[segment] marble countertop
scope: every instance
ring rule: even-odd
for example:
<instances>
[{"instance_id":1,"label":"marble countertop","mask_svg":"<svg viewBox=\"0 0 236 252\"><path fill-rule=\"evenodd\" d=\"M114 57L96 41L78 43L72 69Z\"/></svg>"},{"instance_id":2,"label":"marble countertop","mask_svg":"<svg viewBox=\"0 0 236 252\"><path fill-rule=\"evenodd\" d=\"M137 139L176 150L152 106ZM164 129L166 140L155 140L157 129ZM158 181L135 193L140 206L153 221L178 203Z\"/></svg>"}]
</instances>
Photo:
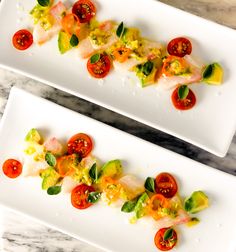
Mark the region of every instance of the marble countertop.
<instances>
[{"instance_id":1,"label":"marble countertop","mask_svg":"<svg viewBox=\"0 0 236 252\"><path fill-rule=\"evenodd\" d=\"M236 134L234 137L229 149L227 156L224 158L219 158L207 152L178 139L118 114L86 101L28 78L0 68L0 116L3 113L11 87L15 85L54 102L91 117L139 137L171 150L200 162L232 174L236 175ZM26 217L13 213L6 209L0 207L0 251L9 252L38 252L43 251L58 252L62 251L73 252L79 251L84 252L97 252L102 250L93 247L52 229L46 227ZM236 29L236 0L195 0L191 1L185 0L162 0L160 1L192 13Z\"/></svg>"}]
</instances>

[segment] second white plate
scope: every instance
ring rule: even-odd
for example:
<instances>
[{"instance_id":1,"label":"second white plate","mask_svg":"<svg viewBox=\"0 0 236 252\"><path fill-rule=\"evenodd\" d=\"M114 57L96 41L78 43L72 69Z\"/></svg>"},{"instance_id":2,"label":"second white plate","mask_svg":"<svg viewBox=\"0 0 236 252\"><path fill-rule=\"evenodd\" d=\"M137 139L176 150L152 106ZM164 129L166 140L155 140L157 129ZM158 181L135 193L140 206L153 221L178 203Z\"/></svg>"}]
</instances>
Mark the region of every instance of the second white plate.
<instances>
[{"instance_id":1,"label":"second white plate","mask_svg":"<svg viewBox=\"0 0 236 252\"><path fill-rule=\"evenodd\" d=\"M183 225L177 228L179 236L179 241L175 251L182 252L207 252L211 251L218 252L236 252L236 220L235 216L236 210L236 177L203 165L125 133L94 120L64 108L18 89L12 89L10 96L0 127L0 167L6 158L18 158L22 156L24 136L32 126L38 128L45 138L55 136L64 141L74 134L80 132L84 132L92 136L95 146L93 153L103 162L117 158L123 160L124 172L134 174L145 180L149 176L154 176L163 171L170 172L176 177L179 184L179 192L183 197L190 195L193 191L201 189L206 192L210 200L210 207L197 215L201 221L196 227L188 228ZM0 203L15 210L38 219L47 225L56 228L77 238L89 242L106 250L115 252L140 251L157 252L153 239L157 229L154 221L142 219L133 225L128 222L129 217L126 213L122 213L119 208L113 208L101 203L83 211L73 208L70 202L70 194L60 194L56 196L49 196L46 192L41 190L41 178L30 178L20 177L14 180L7 178L0 169Z\"/></svg>"}]
</instances>

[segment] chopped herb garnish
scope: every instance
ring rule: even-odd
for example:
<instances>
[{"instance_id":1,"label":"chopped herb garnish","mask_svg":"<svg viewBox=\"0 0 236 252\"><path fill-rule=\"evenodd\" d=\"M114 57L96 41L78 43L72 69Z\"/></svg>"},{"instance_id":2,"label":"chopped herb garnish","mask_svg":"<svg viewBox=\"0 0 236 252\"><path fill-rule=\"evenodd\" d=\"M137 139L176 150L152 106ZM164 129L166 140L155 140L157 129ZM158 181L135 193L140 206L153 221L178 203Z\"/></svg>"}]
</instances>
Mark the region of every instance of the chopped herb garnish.
<instances>
[{"instance_id":1,"label":"chopped herb garnish","mask_svg":"<svg viewBox=\"0 0 236 252\"><path fill-rule=\"evenodd\" d=\"M70 44L72 47L76 47L79 43L79 40L77 36L74 34L71 36L70 43Z\"/></svg>"},{"instance_id":2,"label":"chopped herb garnish","mask_svg":"<svg viewBox=\"0 0 236 252\"><path fill-rule=\"evenodd\" d=\"M121 22L118 27L116 31L116 35L120 38L122 35L124 31L124 26L123 22Z\"/></svg>"},{"instance_id":3,"label":"chopped herb garnish","mask_svg":"<svg viewBox=\"0 0 236 252\"><path fill-rule=\"evenodd\" d=\"M166 230L163 237L164 241L166 241L172 238L173 236L173 232L174 232L173 228L170 228Z\"/></svg>"},{"instance_id":4,"label":"chopped herb garnish","mask_svg":"<svg viewBox=\"0 0 236 252\"><path fill-rule=\"evenodd\" d=\"M47 190L47 194L52 195L56 195L60 193L61 191L61 186L51 186L53 187L49 187Z\"/></svg>"},{"instance_id":5,"label":"chopped herb garnish","mask_svg":"<svg viewBox=\"0 0 236 252\"><path fill-rule=\"evenodd\" d=\"M189 93L189 89L187 85L181 85L178 89L178 95L179 99L181 99L182 100L187 98L185 97L187 97Z\"/></svg>"},{"instance_id":6,"label":"chopped herb garnish","mask_svg":"<svg viewBox=\"0 0 236 252\"><path fill-rule=\"evenodd\" d=\"M90 169L89 172L89 174L91 178L94 182L98 182L97 181L99 178L101 174L98 169L96 163L94 163Z\"/></svg>"},{"instance_id":7,"label":"chopped herb garnish","mask_svg":"<svg viewBox=\"0 0 236 252\"><path fill-rule=\"evenodd\" d=\"M142 66L142 70L143 74L145 74L147 76L151 73L154 65L153 62L149 61L148 61Z\"/></svg>"},{"instance_id":8,"label":"chopped herb garnish","mask_svg":"<svg viewBox=\"0 0 236 252\"><path fill-rule=\"evenodd\" d=\"M91 56L90 60L91 64L94 64L98 62L100 58L100 54L93 54L95 55Z\"/></svg>"},{"instance_id":9,"label":"chopped herb garnish","mask_svg":"<svg viewBox=\"0 0 236 252\"><path fill-rule=\"evenodd\" d=\"M48 164L49 165L53 167L57 166L56 165L56 159L54 155L52 153L48 152L47 152L45 156L45 159Z\"/></svg>"},{"instance_id":10,"label":"chopped herb garnish","mask_svg":"<svg viewBox=\"0 0 236 252\"><path fill-rule=\"evenodd\" d=\"M99 200L101 196L101 192L90 192L88 196L88 202L91 203L95 203Z\"/></svg>"},{"instance_id":11,"label":"chopped herb garnish","mask_svg":"<svg viewBox=\"0 0 236 252\"><path fill-rule=\"evenodd\" d=\"M149 177L146 179L146 180L144 185L146 189L147 190L151 192L155 192L155 183L153 178Z\"/></svg>"},{"instance_id":12,"label":"chopped herb garnish","mask_svg":"<svg viewBox=\"0 0 236 252\"><path fill-rule=\"evenodd\" d=\"M50 0L37 0L39 5L45 7L46 7L50 5Z\"/></svg>"},{"instance_id":13,"label":"chopped herb garnish","mask_svg":"<svg viewBox=\"0 0 236 252\"><path fill-rule=\"evenodd\" d=\"M122 212L130 213L130 212L134 211L135 205L136 207L137 199L129 201L128 201L124 203L121 209Z\"/></svg>"}]
</instances>

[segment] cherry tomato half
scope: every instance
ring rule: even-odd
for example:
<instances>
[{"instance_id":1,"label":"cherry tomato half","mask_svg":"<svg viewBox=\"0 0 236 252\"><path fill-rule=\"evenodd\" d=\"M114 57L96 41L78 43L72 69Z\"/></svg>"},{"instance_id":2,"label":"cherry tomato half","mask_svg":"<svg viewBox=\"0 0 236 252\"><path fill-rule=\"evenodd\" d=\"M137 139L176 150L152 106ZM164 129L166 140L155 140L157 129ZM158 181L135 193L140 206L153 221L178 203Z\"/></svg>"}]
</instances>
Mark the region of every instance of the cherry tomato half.
<instances>
[{"instance_id":1,"label":"cherry tomato half","mask_svg":"<svg viewBox=\"0 0 236 252\"><path fill-rule=\"evenodd\" d=\"M156 194L152 196L149 202L148 208L149 210L150 215L156 220L158 220L163 217L159 210L161 210L163 208L169 208L170 205L168 200L161 194Z\"/></svg>"},{"instance_id":2,"label":"cherry tomato half","mask_svg":"<svg viewBox=\"0 0 236 252\"><path fill-rule=\"evenodd\" d=\"M72 154L70 155L62 156L57 159L56 168L57 172L59 173L61 177L70 176L71 176L75 173L75 169L77 161L77 156L76 154Z\"/></svg>"},{"instance_id":3,"label":"cherry tomato half","mask_svg":"<svg viewBox=\"0 0 236 252\"><path fill-rule=\"evenodd\" d=\"M172 40L168 43L167 50L169 54L174 56L183 57L186 55L190 55L192 51L192 45L190 41L186 38L182 37L179 37Z\"/></svg>"},{"instance_id":4,"label":"cherry tomato half","mask_svg":"<svg viewBox=\"0 0 236 252\"><path fill-rule=\"evenodd\" d=\"M74 207L78 209L85 209L91 206L92 205L89 201L88 203L88 197L90 192L94 192L95 191L93 187L85 184L80 184L72 190L71 197L71 202Z\"/></svg>"},{"instance_id":5,"label":"cherry tomato half","mask_svg":"<svg viewBox=\"0 0 236 252\"><path fill-rule=\"evenodd\" d=\"M161 228L156 234L154 238L154 240L156 247L162 251L166 251L170 250L176 245L177 241L177 234L175 230L173 228L172 235L172 236L165 240L164 239L165 232L171 228Z\"/></svg>"},{"instance_id":6,"label":"cherry tomato half","mask_svg":"<svg viewBox=\"0 0 236 252\"><path fill-rule=\"evenodd\" d=\"M71 35L75 34L78 38L80 30L80 23L78 18L75 14L71 13L69 14L68 14L62 18L61 23L62 27L67 34Z\"/></svg>"},{"instance_id":7,"label":"cherry tomato half","mask_svg":"<svg viewBox=\"0 0 236 252\"><path fill-rule=\"evenodd\" d=\"M69 154L73 154L74 153L80 155L78 156L83 158L85 157L91 152L93 145L91 138L86 134L82 133L78 133L70 138L67 145Z\"/></svg>"},{"instance_id":8,"label":"cherry tomato half","mask_svg":"<svg viewBox=\"0 0 236 252\"><path fill-rule=\"evenodd\" d=\"M103 78L109 73L111 66L111 62L108 56L108 55L104 54L100 54L100 57L98 61L94 63L91 63L91 59L94 55L89 59L87 63L87 67L88 71L91 75L92 76L96 78Z\"/></svg>"},{"instance_id":9,"label":"cherry tomato half","mask_svg":"<svg viewBox=\"0 0 236 252\"><path fill-rule=\"evenodd\" d=\"M23 29L18 31L13 35L12 40L12 42L14 47L19 50L25 50L29 48L32 44L33 42L33 38L32 33L25 29Z\"/></svg>"},{"instance_id":10,"label":"cherry tomato half","mask_svg":"<svg viewBox=\"0 0 236 252\"><path fill-rule=\"evenodd\" d=\"M186 98L185 99L181 99L179 98L178 91L179 87L177 87L173 92L171 97L172 101L173 104L176 109L183 110L187 110L192 108L196 103L196 97L192 91L193 90L189 89L189 92Z\"/></svg>"},{"instance_id":11,"label":"cherry tomato half","mask_svg":"<svg viewBox=\"0 0 236 252\"><path fill-rule=\"evenodd\" d=\"M160 173L155 179L155 187L156 191L158 194L162 194L165 198L172 198L176 193L178 189L177 183L176 182L174 178L171 174L167 173Z\"/></svg>"},{"instance_id":12,"label":"cherry tomato half","mask_svg":"<svg viewBox=\"0 0 236 252\"><path fill-rule=\"evenodd\" d=\"M7 177L14 179L12 178L14 178L18 177L22 172L22 164L18 161L14 159L10 159L6 160L3 164L3 168L2 166L3 172Z\"/></svg>"},{"instance_id":13,"label":"cherry tomato half","mask_svg":"<svg viewBox=\"0 0 236 252\"><path fill-rule=\"evenodd\" d=\"M87 0L79 0L73 5L72 9L72 13L76 15L79 19L80 23L87 23L94 17L96 13L96 9L94 5L91 1Z\"/></svg>"}]
</instances>

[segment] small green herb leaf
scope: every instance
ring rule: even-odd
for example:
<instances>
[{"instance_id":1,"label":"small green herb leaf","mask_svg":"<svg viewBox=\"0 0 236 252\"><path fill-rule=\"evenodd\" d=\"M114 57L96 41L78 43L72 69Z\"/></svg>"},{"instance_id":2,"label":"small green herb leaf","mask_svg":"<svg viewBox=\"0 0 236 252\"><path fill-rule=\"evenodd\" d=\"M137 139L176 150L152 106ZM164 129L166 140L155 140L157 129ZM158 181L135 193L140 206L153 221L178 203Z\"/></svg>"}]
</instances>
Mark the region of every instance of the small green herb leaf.
<instances>
[{"instance_id":1,"label":"small green herb leaf","mask_svg":"<svg viewBox=\"0 0 236 252\"><path fill-rule=\"evenodd\" d=\"M45 7L46 7L50 5L50 0L37 0L39 5Z\"/></svg>"},{"instance_id":2,"label":"small green herb leaf","mask_svg":"<svg viewBox=\"0 0 236 252\"><path fill-rule=\"evenodd\" d=\"M173 232L175 231L171 228L170 228L166 230L163 237L164 241L166 241L172 238L173 236Z\"/></svg>"},{"instance_id":3,"label":"small green herb leaf","mask_svg":"<svg viewBox=\"0 0 236 252\"><path fill-rule=\"evenodd\" d=\"M122 35L124 31L124 26L123 22L121 22L118 27L116 31L116 35L120 38Z\"/></svg>"},{"instance_id":4,"label":"small green herb leaf","mask_svg":"<svg viewBox=\"0 0 236 252\"><path fill-rule=\"evenodd\" d=\"M90 177L91 177L94 182L97 182L98 178L99 178L101 173L99 171L95 162L90 169L89 172Z\"/></svg>"},{"instance_id":5,"label":"small green herb leaf","mask_svg":"<svg viewBox=\"0 0 236 252\"><path fill-rule=\"evenodd\" d=\"M153 178L149 177L146 179L146 180L144 185L147 190L151 192L155 192L155 183Z\"/></svg>"},{"instance_id":6,"label":"small green herb leaf","mask_svg":"<svg viewBox=\"0 0 236 252\"><path fill-rule=\"evenodd\" d=\"M47 152L45 156L45 159L48 164L49 165L53 167L55 167L56 163L56 159L54 155L52 153L48 152Z\"/></svg>"},{"instance_id":7,"label":"small green herb leaf","mask_svg":"<svg viewBox=\"0 0 236 252\"><path fill-rule=\"evenodd\" d=\"M122 207L121 210L123 212L129 213L133 211L134 211L135 205L136 207L137 199L134 200L125 202Z\"/></svg>"},{"instance_id":8,"label":"small green herb leaf","mask_svg":"<svg viewBox=\"0 0 236 252\"><path fill-rule=\"evenodd\" d=\"M76 47L79 43L79 41L78 37L74 34L73 34L70 39L70 44L72 47Z\"/></svg>"},{"instance_id":9,"label":"small green herb leaf","mask_svg":"<svg viewBox=\"0 0 236 252\"><path fill-rule=\"evenodd\" d=\"M142 70L143 74L145 74L147 76L152 72L154 64L152 63L154 62L148 61L143 65Z\"/></svg>"},{"instance_id":10,"label":"small green herb leaf","mask_svg":"<svg viewBox=\"0 0 236 252\"><path fill-rule=\"evenodd\" d=\"M94 64L98 62L100 58L100 54L94 54L90 59L91 64Z\"/></svg>"},{"instance_id":11,"label":"small green herb leaf","mask_svg":"<svg viewBox=\"0 0 236 252\"><path fill-rule=\"evenodd\" d=\"M47 194L52 195L56 195L60 193L61 191L61 186L51 186L53 187L49 187L47 190Z\"/></svg>"},{"instance_id":12,"label":"small green herb leaf","mask_svg":"<svg viewBox=\"0 0 236 252\"><path fill-rule=\"evenodd\" d=\"M178 89L178 95L179 99L181 99L182 100L187 98L185 97L187 97L189 93L189 89L187 85L181 85Z\"/></svg>"},{"instance_id":13,"label":"small green herb leaf","mask_svg":"<svg viewBox=\"0 0 236 252\"><path fill-rule=\"evenodd\" d=\"M99 200L101 196L101 192L90 192L88 196L88 202L91 203L95 203Z\"/></svg>"},{"instance_id":14,"label":"small green herb leaf","mask_svg":"<svg viewBox=\"0 0 236 252\"><path fill-rule=\"evenodd\" d=\"M209 65L205 68L205 69L203 73L203 77L204 79L210 77L211 76L213 71L213 66L215 65L211 64Z\"/></svg>"}]
</instances>

